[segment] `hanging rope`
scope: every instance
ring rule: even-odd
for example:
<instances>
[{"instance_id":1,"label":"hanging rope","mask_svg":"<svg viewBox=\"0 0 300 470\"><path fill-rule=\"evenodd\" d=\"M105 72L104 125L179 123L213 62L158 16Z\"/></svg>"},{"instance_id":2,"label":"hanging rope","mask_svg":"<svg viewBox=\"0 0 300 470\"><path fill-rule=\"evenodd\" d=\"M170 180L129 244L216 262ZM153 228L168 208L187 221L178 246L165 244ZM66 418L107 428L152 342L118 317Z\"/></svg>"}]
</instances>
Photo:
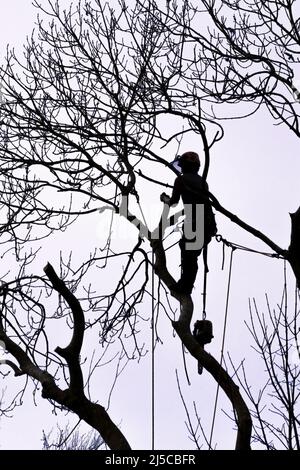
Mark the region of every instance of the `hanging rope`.
<instances>
[{"instance_id":1,"label":"hanging rope","mask_svg":"<svg viewBox=\"0 0 300 470\"><path fill-rule=\"evenodd\" d=\"M139 197L140 196L136 195L136 198L139 208L140 211L142 216L143 222L146 228L147 228L147 223L145 218L144 213L142 209L142 207L140 203Z\"/></svg>"},{"instance_id":2,"label":"hanging rope","mask_svg":"<svg viewBox=\"0 0 300 470\"><path fill-rule=\"evenodd\" d=\"M230 289L232 272L233 254L233 253L236 248L232 246L229 269L228 278L227 291L226 298L225 313L223 331L221 351L220 364L220 368L221 368L223 360L224 352L225 340L227 324L228 311L229 301ZM219 391L220 386L218 381L217 387L213 414L212 423L209 442L209 449L211 449L211 445L213 436L215 421L217 407Z\"/></svg>"},{"instance_id":3,"label":"hanging rope","mask_svg":"<svg viewBox=\"0 0 300 470\"><path fill-rule=\"evenodd\" d=\"M223 242L223 247L225 245L232 248L237 249L244 251L246 251L252 253L260 254L269 257L276 258L280 258L284 259L285 258L281 255L277 253L270 253L257 250L241 245L231 242L222 237L222 235L218 234L215 237L218 243L219 242Z\"/></svg>"},{"instance_id":4,"label":"hanging rope","mask_svg":"<svg viewBox=\"0 0 300 470\"><path fill-rule=\"evenodd\" d=\"M207 293L206 295L207 284L207 280L208 266L207 261L208 247L206 244L203 249L203 256L204 268L203 287L203 294L202 292L203 300L203 304L202 319L205 320L206 318L206 299Z\"/></svg>"},{"instance_id":5,"label":"hanging rope","mask_svg":"<svg viewBox=\"0 0 300 470\"><path fill-rule=\"evenodd\" d=\"M190 386L191 384L188 373L186 361L185 355L186 355L184 344L182 342L182 351L183 361L184 369L188 385Z\"/></svg>"},{"instance_id":6,"label":"hanging rope","mask_svg":"<svg viewBox=\"0 0 300 470\"><path fill-rule=\"evenodd\" d=\"M153 451L155 447L155 310L154 287L154 279L155 281L154 272L154 253L152 250L152 309L152 317L151 321L152 333L152 344L151 367L151 425L152 429L151 438L151 447Z\"/></svg>"},{"instance_id":7,"label":"hanging rope","mask_svg":"<svg viewBox=\"0 0 300 470\"><path fill-rule=\"evenodd\" d=\"M151 357L151 449L154 450L155 448L155 300L154 289L155 285L154 264L154 252L152 249L152 274L151 279L152 289L151 298L152 296L151 305L152 312L151 321L151 327L152 331L151 340L151 350L152 348ZM143 222L147 229L147 224L146 220L138 195L136 195L136 198L143 221Z\"/></svg>"},{"instance_id":8,"label":"hanging rope","mask_svg":"<svg viewBox=\"0 0 300 470\"><path fill-rule=\"evenodd\" d=\"M107 245L106 255L104 263L104 269L107 265L107 262L111 244L112 235L112 231L115 213L115 210L113 210L111 216L110 224L109 229L109 234L106 247ZM116 185L115 192L114 201L114 205L116 205L117 193L117 187Z\"/></svg>"}]
</instances>

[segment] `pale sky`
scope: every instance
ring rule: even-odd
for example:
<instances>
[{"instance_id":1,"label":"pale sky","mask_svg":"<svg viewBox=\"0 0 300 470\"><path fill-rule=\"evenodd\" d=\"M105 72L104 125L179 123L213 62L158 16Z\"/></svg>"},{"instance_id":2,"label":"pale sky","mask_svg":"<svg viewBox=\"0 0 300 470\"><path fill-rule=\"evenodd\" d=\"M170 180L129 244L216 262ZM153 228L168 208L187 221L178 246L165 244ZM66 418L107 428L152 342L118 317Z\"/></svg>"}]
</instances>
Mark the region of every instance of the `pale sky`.
<instances>
[{"instance_id":1,"label":"pale sky","mask_svg":"<svg viewBox=\"0 0 300 470\"><path fill-rule=\"evenodd\" d=\"M213 148L210 173L208 180L211 192L218 198L222 205L269 236L273 241L284 248L288 248L290 232L289 212L294 212L300 204L299 180L300 162L296 137L284 127L275 127L268 112L264 111L246 120L226 122L224 139ZM187 404L192 412L194 399L208 431L213 411L213 401L216 385L205 370L202 376L197 375L195 362L187 359L192 386L187 386L184 374L180 341L172 336L171 326L161 311L160 334L164 344L158 346L156 354L156 441L158 449L183 449L194 448L188 438L184 423L186 416L180 400L176 384L175 369L178 369ZM280 301L283 275L283 262L239 251L235 252L226 345L236 365L245 357L250 379L255 382L262 369L253 359L253 354L250 349L251 338L244 324L249 318L248 299L255 297L259 306L265 310L265 293L269 294L274 306ZM119 381L112 397L110 412L112 419L121 426L123 432L134 449L150 449L150 355L138 363L132 362ZM37 398L38 406L34 406L28 390L22 406L13 411L11 418L0 418L0 449L37 449L41 447L42 428L49 430L58 423L73 422L71 416L54 416L51 412L51 406L41 398ZM220 354L228 271L229 249L226 257L225 270L221 272L222 256L222 245L212 241L209 251L208 303L207 307L208 317L214 324L214 340L207 348L217 359ZM34 21L34 11L29 0L1 0L0 35L1 58L7 42L14 46L20 54L22 42L31 31ZM219 232L229 240L268 252L269 248L218 214L216 215ZM216 425L215 438L223 448L234 448L235 433L231 431L232 425L220 410ZM97 234L97 223L93 220L88 228L83 224L72 240L72 246L95 246L99 241ZM106 404L112 376L108 374L95 387L94 397L98 398L100 403ZM198 290L193 295L195 306L194 320L201 314L203 263L199 262ZM41 269L49 258L58 259L57 244L49 240L39 262ZM182 143L182 151L198 149L200 141L190 136ZM12 388L19 379L11 376L4 381L0 376L0 388ZM178 271L179 251L174 250L170 263L174 272ZM143 194L144 204L153 203L153 197L159 202L159 189L156 194ZM229 410L227 399L220 393L219 410L223 407ZM148 324L148 330L143 333L150 348L151 330ZM162 155L172 161L174 155ZM67 248L70 240L61 243ZM127 239L119 242L126 247ZM170 182L175 178L170 174ZM291 290L295 286L291 280ZM148 310L145 315L151 316Z\"/></svg>"}]
</instances>

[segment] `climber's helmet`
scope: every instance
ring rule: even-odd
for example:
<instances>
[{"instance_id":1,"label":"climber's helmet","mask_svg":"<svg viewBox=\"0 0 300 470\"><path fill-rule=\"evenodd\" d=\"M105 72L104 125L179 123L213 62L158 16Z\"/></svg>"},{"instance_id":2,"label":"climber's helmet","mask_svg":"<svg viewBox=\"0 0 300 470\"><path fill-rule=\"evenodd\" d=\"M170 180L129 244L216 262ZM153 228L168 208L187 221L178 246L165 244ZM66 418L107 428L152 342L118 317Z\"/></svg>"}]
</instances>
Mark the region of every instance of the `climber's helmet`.
<instances>
[{"instance_id":1,"label":"climber's helmet","mask_svg":"<svg viewBox=\"0 0 300 470\"><path fill-rule=\"evenodd\" d=\"M189 151L177 156L178 165L180 166L183 173L187 172L192 173L196 173L199 171L200 165L200 161L199 156L196 152L190 151Z\"/></svg>"}]
</instances>

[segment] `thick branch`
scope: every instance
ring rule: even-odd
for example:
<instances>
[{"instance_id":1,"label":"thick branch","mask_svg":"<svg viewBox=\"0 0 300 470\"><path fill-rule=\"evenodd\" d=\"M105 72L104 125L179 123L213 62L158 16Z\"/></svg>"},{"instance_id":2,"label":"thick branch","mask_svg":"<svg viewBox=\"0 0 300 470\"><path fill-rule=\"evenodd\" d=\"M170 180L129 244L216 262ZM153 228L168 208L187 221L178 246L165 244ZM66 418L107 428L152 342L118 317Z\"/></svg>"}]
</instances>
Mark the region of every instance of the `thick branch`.
<instances>
[{"instance_id":1,"label":"thick branch","mask_svg":"<svg viewBox=\"0 0 300 470\"><path fill-rule=\"evenodd\" d=\"M57 275L53 267L48 263L44 269L45 272L52 284L54 289L62 296L68 304L73 314L74 326L72 339L66 348L56 348L57 352L66 359L70 373L70 386L65 400L66 406L77 414L81 418L97 430L110 448L116 450L127 450L131 448L124 436L118 428L113 422L104 408L100 405L93 403L84 396L83 379L80 363L80 353L82 345L85 325L83 312L79 301L70 291L65 284ZM44 391L43 396L49 398L53 398L51 389L49 395L47 391Z\"/></svg>"},{"instance_id":2,"label":"thick branch","mask_svg":"<svg viewBox=\"0 0 300 470\"><path fill-rule=\"evenodd\" d=\"M251 416L247 406L240 393L239 388L234 382L226 371L216 359L208 353L197 343L185 321L183 323L180 319L178 322L173 322L173 326L183 344L190 353L213 377L220 386L231 402L234 409L237 415L237 424L238 430L235 450L251 450L250 446L252 426ZM190 303L181 302L181 306L183 310L190 310ZM192 311L188 312L185 312L185 316L192 316Z\"/></svg>"},{"instance_id":3,"label":"thick branch","mask_svg":"<svg viewBox=\"0 0 300 470\"><path fill-rule=\"evenodd\" d=\"M230 219L230 220L238 225L245 230L261 240L266 244L273 250L278 254L286 257L288 251L281 248L265 235L261 232L245 222L240 219L240 218L223 207L221 205L217 199L209 192L209 197L211 201L212 206L218 211Z\"/></svg>"},{"instance_id":4,"label":"thick branch","mask_svg":"<svg viewBox=\"0 0 300 470\"><path fill-rule=\"evenodd\" d=\"M54 400L67 408L77 414L78 417L83 420L99 432L101 436L111 450L130 450L129 444L124 436L117 426L116 426L103 406L93 403L84 396L78 396L75 389L74 393L69 390L59 393L58 392L58 387L55 388L51 387L44 387L42 396L45 398Z\"/></svg>"},{"instance_id":5,"label":"thick branch","mask_svg":"<svg viewBox=\"0 0 300 470\"><path fill-rule=\"evenodd\" d=\"M19 368L14 364L15 375L19 375L26 374L42 383L50 378L53 379L48 373L42 371L39 367L34 364L20 346L10 339L7 335L3 328L2 322L0 319L0 339L4 342L6 350L17 360L19 364Z\"/></svg>"},{"instance_id":6,"label":"thick branch","mask_svg":"<svg viewBox=\"0 0 300 470\"><path fill-rule=\"evenodd\" d=\"M290 245L288 250L288 254L287 258L292 268L296 278L297 282L298 288L300 288L300 206L295 213L290 214L291 220L291 236Z\"/></svg>"},{"instance_id":7,"label":"thick branch","mask_svg":"<svg viewBox=\"0 0 300 470\"><path fill-rule=\"evenodd\" d=\"M72 312L74 325L72 338L68 346L64 348L57 347L55 351L66 360L69 368L70 376L70 389L82 394L84 385L83 380L82 372L80 364L80 353L83 341L85 323L84 320L84 314L77 298L72 294L63 281L57 275L54 269L50 263L45 266L44 271L51 283L53 287L65 300L69 306Z\"/></svg>"},{"instance_id":8,"label":"thick branch","mask_svg":"<svg viewBox=\"0 0 300 470\"><path fill-rule=\"evenodd\" d=\"M14 372L15 376L19 376L24 374L23 373L18 366L11 361L9 360L0 360L0 365L6 365L10 367Z\"/></svg>"},{"instance_id":9,"label":"thick branch","mask_svg":"<svg viewBox=\"0 0 300 470\"><path fill-rule=\"evenodd\" d=\"M53 400L64 407L76 413L78 417L86 422L99 432L109 447L114 450L128 450L130 447L127 441L117 426L113 423L105 409L101 406L90 401L85 397L70 389L62 390L56 385L54 379L49 373L42 371L39 367L32 363L27 354L2 331L0 337L5 343L7 351L13 355L20 365L20 370L14 365L15 375L27 374L34 379L38 380L42 387L42 397Z\"/></svg>"},{"instance_id":10,"label":"thick branch","mask_svg":"<svg viewBox=\"0 0 300 470\"><path fill-rule=\"evenodd\" d=\"M236 450L250 450L252 423L250 413L240 393L239 389L230 376L215 359L202 348L200 346L194 338L190 330L190 324L193 312L193 303L190 295L179 295L172 291L172 295L176 297L180 302L181 306L181 312L179 321L173 323L174 328L184 345L191 354L214 378L223 390L231 402L236 412L237 416L238 433L236 443ZM167 270L165 254L161 240L152 241L152 246L155 256L155 272L164 283L172 290L174 280Z\"/></svg>"},{"instance_id":11,"label":"thick branch","mask_svg":"<svg viewBox=\"0 0 300 470\"><path fill-rule=\"evenodd\" d=\"M10 339L4 330L0 312L0 339L4 342L6 350L16 359L19 364L19 368L9 360L4 362L14 369L16 375L21 375L26 374L41 384L42 388L42 397L53 401L67 409L77 414L79 418L85 421L98 431L109 447L113 450L129 450L130 446L122 433L112 421L105 409L100 405L94 403L87 399L81 391L71 387L65 390L61 390L56 384L53 376L39 367L31 361L29 357L17 343ZM57 284L56 274L51 271L51 265L47 265L45 269L47 270L56 287L60 288L61 286Z\"/></svg>"}]
</instances>

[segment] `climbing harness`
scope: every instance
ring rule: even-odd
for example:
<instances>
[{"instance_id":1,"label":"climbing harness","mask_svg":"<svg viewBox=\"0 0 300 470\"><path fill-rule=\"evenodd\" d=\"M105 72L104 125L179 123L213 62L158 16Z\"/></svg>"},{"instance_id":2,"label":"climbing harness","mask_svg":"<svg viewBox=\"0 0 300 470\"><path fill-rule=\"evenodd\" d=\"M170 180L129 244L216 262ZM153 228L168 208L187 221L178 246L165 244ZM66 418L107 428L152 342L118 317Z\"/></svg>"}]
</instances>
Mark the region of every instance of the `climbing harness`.
<instances>
[{"instance_id":1,"label":"climbing harness","mask_svg":"<svg viewBox=\"0 0 300 470\"><path fill-rule=\"evenodd\" d=\"M225 308L224 323L223 328L222 343L221 347L220 368L220 372L222 365L223 361L225 341L228 315L229 301L231 281L232 274L233 254L236 248L231 246L232 251L231 252L229 267L228 277L227 290ZM219 381L218 381L217 387L213 414L212 423L209 442L209 449L211 449L211 445L213 436L214 427L216 415L217 406L220 386Z\"/></svg>"},{"instance_id":2,"label":"climbing harness","mask_svg":"<svg viewBox=\"0 0 300 470\"><path fill-rule=\"evenodd\" d=\"M193 335L200 346L204 349L204 345L210 343L213 337L213 333L212 322L209 320L204 319L202 320L197 320L194 325ZM203 371L203 367L199 361L198 364L198 374L200 374L201 375Z\"/></svg>"},{"instance_id":3,"label":"climbing harness","mask_svg":"<svg viewBox=\"0 0 300 470\"><path fill-rule=\"evenodd\" d=\"M207 279L207 275L209 271L207 261L207 257L208 247L206 244L203 249L204 274L203 283L203 291L202 295L203 297L203 301L202 320L197 320L194 325L193 335L196 340L200 346L204 349L204 345L210 343L213 337L213 327L212 322L206 319L206 299ZM198 374L202 374L203 370L203 366L198 361Z\"/></svg>"}]
</instances>

